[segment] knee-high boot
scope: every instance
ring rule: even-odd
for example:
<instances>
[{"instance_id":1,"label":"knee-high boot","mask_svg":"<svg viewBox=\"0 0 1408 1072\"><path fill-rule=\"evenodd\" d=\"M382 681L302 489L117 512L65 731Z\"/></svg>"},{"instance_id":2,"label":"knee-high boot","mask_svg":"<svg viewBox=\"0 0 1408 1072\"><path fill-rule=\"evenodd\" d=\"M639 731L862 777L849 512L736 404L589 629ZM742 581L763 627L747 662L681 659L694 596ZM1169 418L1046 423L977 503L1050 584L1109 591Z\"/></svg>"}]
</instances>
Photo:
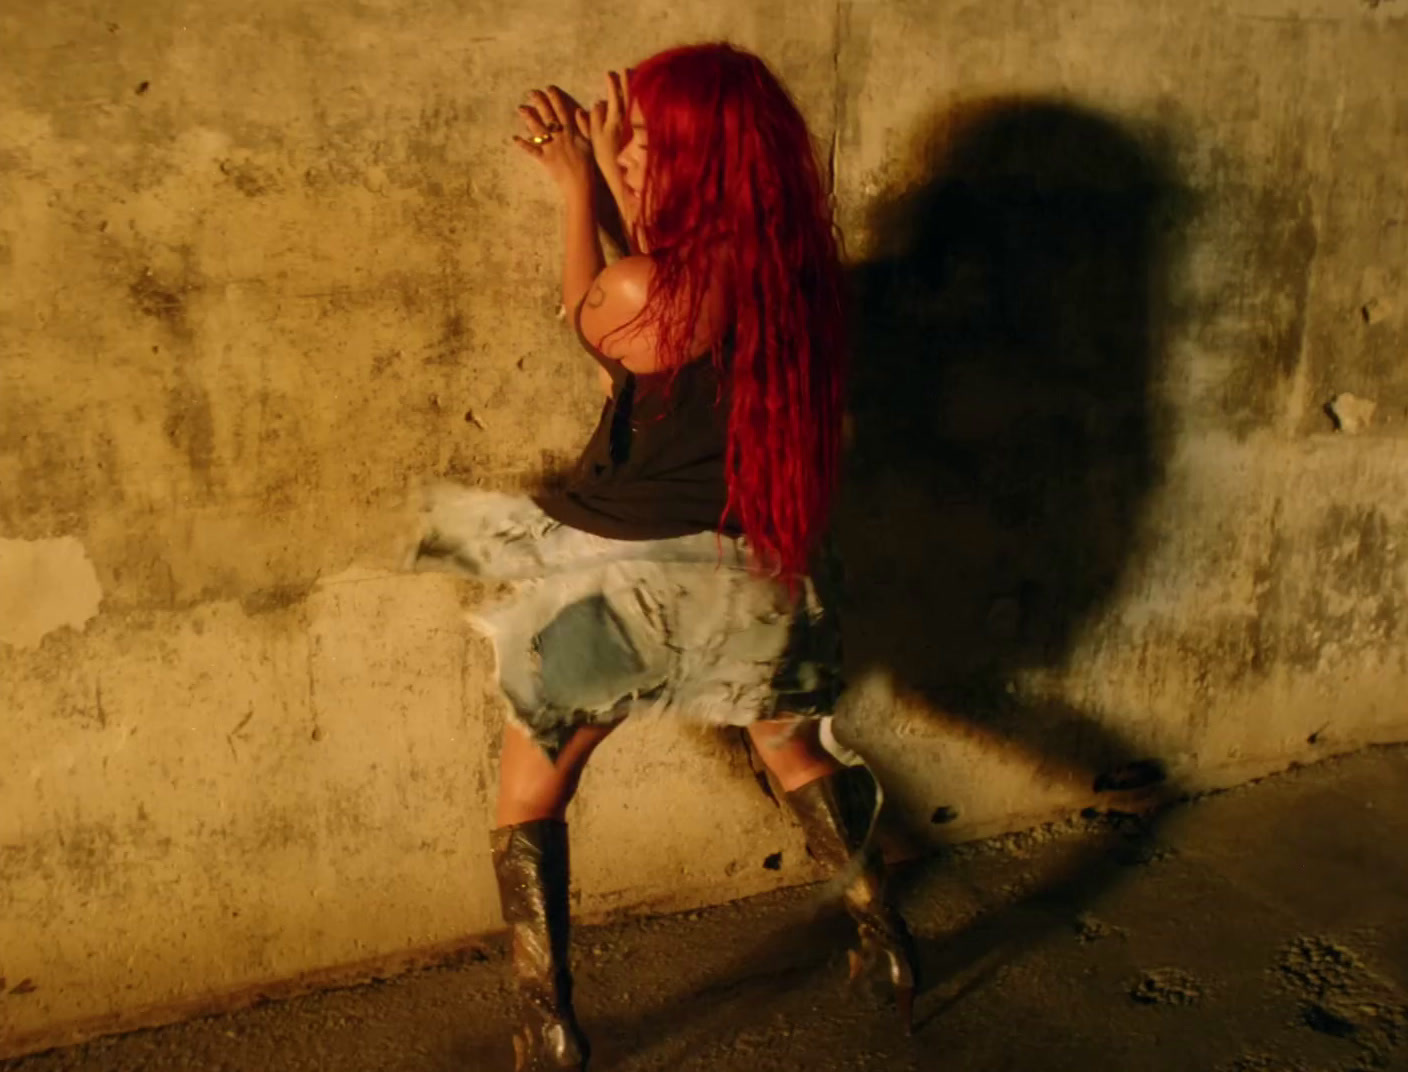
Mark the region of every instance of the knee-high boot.
<instances>
[{"instance_id":1,"label":"knee-high boot","mask_svg":"<svg viewBox=\"0 0 1408 1072\"><path fill-rule=\"evenodd\" d=\"M569 854L566 822L544 818L491 831L491 847L504 918L511 930L511 959L519 997L520 1021L514 1033L517 1072L542 1072L562 1070L584 1071L590 1049L577 1023L572 1005L572 982L568 958L569 932Z\"/></svg>"},{"instance_id":2,"label":"knee-high boot","mask_svg":"<svg viewBox=\"0 0 1408 1072\"><path fill-rule=\"evenodd\" d=\"M907 1030L911 1027L917 964L913 941L901 914L887 900L883 857L868 841L879 785L866 767L858 765L819 778L785 794L788 803L802 826L810 851L819 861L842 874L844 905L859 927L860 949L849 954L852 981L878 962L893 988L897 1005Z\"/></svg>"}]
</instances>

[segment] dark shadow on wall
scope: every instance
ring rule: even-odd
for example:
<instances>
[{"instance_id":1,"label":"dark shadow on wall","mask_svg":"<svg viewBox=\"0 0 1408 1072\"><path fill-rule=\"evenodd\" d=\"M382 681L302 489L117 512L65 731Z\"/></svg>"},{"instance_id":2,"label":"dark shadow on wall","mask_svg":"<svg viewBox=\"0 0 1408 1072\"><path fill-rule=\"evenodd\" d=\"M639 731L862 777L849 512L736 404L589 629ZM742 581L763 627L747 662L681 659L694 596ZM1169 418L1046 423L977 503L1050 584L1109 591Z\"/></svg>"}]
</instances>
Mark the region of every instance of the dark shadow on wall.
<instances>
[{"instance_id":1,"label":"dark shadow on wall","mask_svg":"<svg viewBox=\"0 0 1408 1072\"><path fill-rule=\"evenodd\" d=\"M1064 668L1081 631L1101 610L1151 537L1141 525L1145 503L1162 478L1166 426L1153 401L1162 355L1165 280L1183 197L1159 152L1109 118L1066 102L1016 99L973 103L938 118L918 140L927 171L923 183L872 211L870 258L854 270L853 436L837 532L846 564L847 665L857 680L878 669L937 719L1027 753L1044 767L1097 778L1145 759L1117 730L1078 710L1030 702L1013 685L1022 670Z\"/></svg>"},{"instance_id":2,"label":"dark shadow on wall","mask_svg":"<svg viewBox=\"0 0 1408 1072\"><path fill-rule=\"evenodd\" d=\"M883 673L898 694L949 732L988 739L997 750L1022 754L1040 774L1082 787L1106 803L1090 821L1105 831L1038 890L961 933L922 944L921 958L945 1008L992 977L999 966L1043 938L1059 913L1030 911L1037 904L1078 910L1153 854L1159 819L1129 815L1181 796L1159 760L1113 722L1064 701L1032 697L1020 684L1025 671L1061 672L1155 534L1144 526L1145 508L1163 476L1168 421L1156 402L1169 320L1165 286L1188 199L1160 150L1105 116L1064 101L1005 99L970 104L940 116L920 138L925 180L904 195L876 206L870 219L870 257L854 269L853 432L837 533L846 566L845 620L848 670L857 680ZM946 803L948 787L912 784L890 779L910 815ZM943 829L931 828L905 840L931 845ZM900 773L876 755L883 777Z\"/></svg>"}]
</instances>

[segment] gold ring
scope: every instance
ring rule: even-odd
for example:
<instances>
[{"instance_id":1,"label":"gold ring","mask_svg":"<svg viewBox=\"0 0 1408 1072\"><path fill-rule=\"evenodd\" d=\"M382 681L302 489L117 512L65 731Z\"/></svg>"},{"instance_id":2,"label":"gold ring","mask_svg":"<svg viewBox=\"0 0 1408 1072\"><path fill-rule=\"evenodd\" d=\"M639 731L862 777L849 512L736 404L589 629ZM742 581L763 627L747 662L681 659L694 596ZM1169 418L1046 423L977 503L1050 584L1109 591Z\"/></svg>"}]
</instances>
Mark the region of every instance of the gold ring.
<instances>
[{"instance_id":1,"label":"gold ring","mask_svg":"<svg viewBox=\"0 0 1408 1072\"><path fill-rule=\"evenodd\" d=\"M532 144L540 146L553 140L551 132L547 134L535 135L529 139Z\"/></svg>"}]
</instances>

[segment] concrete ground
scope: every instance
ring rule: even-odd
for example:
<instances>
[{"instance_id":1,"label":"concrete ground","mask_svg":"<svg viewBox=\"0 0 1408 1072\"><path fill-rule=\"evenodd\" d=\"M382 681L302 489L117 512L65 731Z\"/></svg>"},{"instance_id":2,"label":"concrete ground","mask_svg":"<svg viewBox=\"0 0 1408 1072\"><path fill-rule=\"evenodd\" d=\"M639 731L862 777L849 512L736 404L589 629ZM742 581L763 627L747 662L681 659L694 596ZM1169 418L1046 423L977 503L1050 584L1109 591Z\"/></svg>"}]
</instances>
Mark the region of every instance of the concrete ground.
<instances>
[{"instance_id":1,"label":"concrete ground","mask_svg":"<svg viewBox=\"0 0 1408 1072\"><path fill-rule=\"evenodd\" d=\"M901 901L921 941L925 981L913 1037L903 1034L894 1011L877 995L844 987L846 926L815 889L791 891L684 915L577 930L579 1011L596 1048L593 1072L807 1070L1120 1070L1124 1072L1340 1072L1408 1068L1408 748L1373 749L1171 808L1154 820L1104 815L956 850L903 872ZM2 1072L127 1072L182 1069L233 1072L427 1072L511 1069L503 956L497 948L478 958L368 986L331 992L3 1063Z\"/></svg>"}]
</instances>

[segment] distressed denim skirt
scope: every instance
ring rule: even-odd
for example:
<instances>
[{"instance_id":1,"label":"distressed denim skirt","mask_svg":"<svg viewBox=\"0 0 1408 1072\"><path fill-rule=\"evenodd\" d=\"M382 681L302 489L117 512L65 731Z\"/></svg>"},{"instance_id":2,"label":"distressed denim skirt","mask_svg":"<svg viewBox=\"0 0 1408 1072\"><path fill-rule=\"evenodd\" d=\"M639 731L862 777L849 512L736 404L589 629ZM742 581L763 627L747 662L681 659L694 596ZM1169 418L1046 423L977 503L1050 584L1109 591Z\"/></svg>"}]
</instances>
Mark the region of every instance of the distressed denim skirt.
<instances>
[{"instance_id":1,"label":"distressed denim skirt","mask_svg":"<svg viewBox=\"0 0 1408 1072\"><path fill-rule=\"evenodd\" d=\"M512 720L553 756L578 725L613 722L636 713L664 713L718 725L745 725L760 719L800 716L824 718L823 741L830 745L830 717L841 688L839 627L811 578L791 587L754 571L746 541L710 532L663 540L617 540L590 534L555 521L527 497L441 484L428 493L413 568L447 570L483 581L512 583L509 597L473 611L469 621L494 644L499 682Z\"/></svg>"}]
</instances>

